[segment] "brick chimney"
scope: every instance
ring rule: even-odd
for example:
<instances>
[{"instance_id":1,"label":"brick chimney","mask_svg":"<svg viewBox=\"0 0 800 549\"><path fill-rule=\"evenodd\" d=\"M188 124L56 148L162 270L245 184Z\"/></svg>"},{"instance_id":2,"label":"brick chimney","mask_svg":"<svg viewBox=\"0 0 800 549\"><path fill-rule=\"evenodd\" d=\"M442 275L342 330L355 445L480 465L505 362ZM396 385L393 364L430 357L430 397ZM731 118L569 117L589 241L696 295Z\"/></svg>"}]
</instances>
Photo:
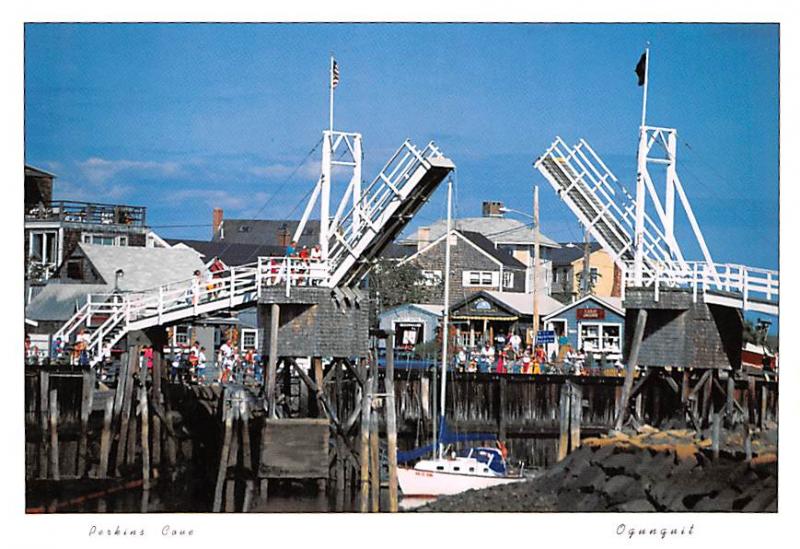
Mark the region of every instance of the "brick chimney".
<instances>
[{"instance_id":1,"label":"brick chimney","mask_svg":"<svg viewBox=\"0 0 800 549\"><path fill-rule=\"evenodd\" d=\"M483 217L504 217L503 208L503 203L498 201L484 201L482 205L482 213Z\"/></svg>"},{"instance_id":2,"label":"brick chimney","mask_svg":"<svg viewBox=\"0 0 800 549\"><path fill-rule=\"evenodd\" d=\"M430 227L420 227L417 232L418 238L417 247L418 251L428 245L430 241Z\"/></svg>"},{"instance_id":3,"label":"brick chimney","mask_svg":"<svg viewBox=\"0 0 800 549\"><path fill-rule=\"evenodd\" d=\"M223 208L214 208L212 215L212 239L217 237L223 222ZM222 238L221 233L218 238Z\"/></svg>"}]
</instances>

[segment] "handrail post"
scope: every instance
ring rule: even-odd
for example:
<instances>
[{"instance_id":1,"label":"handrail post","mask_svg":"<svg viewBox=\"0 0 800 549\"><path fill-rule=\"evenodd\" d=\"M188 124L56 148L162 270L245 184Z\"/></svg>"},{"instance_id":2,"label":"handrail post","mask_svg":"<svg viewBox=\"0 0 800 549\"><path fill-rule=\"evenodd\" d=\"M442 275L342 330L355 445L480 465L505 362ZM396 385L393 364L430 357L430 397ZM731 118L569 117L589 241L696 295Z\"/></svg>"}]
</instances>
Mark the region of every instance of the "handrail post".
<instances>
[{"instance_id":1,"label":"handrail post","mask_svg":"<svg viewBox=\"0 0 800 549\"><path fill-rule=\"evenodd\" d=\"M290 290L291 268L291 258L287 257L285 261L285 267L286 283L285 296L288 297L290 296Z\"/></svg>"},{"instance_id":2,"label":"handrail post","mask_svg":"<svg viewBox=\"0 0 800 549\"><path fill-rule=\"evenodd\" d=\"M749 291L748 282L747 269L742 269L743 303L743 310L747 311L748 295Z\"/></svg>"},{"instance_id":3,"label":"handrail post","mask_svg":"<svg viewBox=\"0 0 800 549\"><path fill-rule=\"evenodd\" d=\"M697 300L698 280L698 265L695 261L693 264L692 278L693 296L693 301L695 304Z\"/></svg>"},{"instance_id":4,"label":"handrail post","mask_svg":"<svg viewBox=\"0 0 800 549\"><path fill-rule=\"evenodd\" d=\"M661 270L660 264L657 264L655 268L655 279L654 298L655 302L659 302L659 297L660 275L660 268Z\"/></svg>"},{"instance_id":5,"label":"handrail post","mask_svg":"<svg viewBox=\"0 0 800 549\"><path fill-rule=\"evenodd\" d=\"M235 269L231 267L230 272L230 282L229 303L232 308L234 304L235 279Z\"/></svg>"}]
</instances>

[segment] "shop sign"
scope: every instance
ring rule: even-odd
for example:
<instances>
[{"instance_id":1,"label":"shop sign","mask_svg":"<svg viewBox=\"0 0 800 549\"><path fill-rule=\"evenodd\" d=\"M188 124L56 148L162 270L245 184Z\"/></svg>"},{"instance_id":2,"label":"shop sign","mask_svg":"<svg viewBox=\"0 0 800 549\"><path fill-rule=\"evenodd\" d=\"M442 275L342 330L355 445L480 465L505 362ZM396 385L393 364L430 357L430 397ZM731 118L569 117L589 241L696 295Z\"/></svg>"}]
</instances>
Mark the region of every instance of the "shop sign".
<instances>
[{"instance_id":1,"label":"shop sign","mask_svg":"<svg viewBox=\"0 0 800 549\"><path fill-rule=\"evenodd\" d=\"M605 310L601 308L580 308L576 310L576 316L578 320L601 320L605 319Z\"/></svg>"}]
</instances>

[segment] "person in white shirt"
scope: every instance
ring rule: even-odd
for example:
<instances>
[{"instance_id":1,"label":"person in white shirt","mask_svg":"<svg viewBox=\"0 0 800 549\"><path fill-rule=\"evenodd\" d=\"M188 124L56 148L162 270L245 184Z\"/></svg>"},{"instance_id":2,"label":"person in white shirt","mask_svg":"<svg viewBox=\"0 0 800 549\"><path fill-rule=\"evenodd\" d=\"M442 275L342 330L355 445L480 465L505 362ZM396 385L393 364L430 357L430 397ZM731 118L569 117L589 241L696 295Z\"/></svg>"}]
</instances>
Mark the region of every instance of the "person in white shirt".
<instances>
[{"instance_id":1,"label":"person in white shirt","mask_svg":"<svg viewBox=\"0 0 800 549\"><path fill-rule=\"evenodd\" d=\"M230 340L226 340L220 348L220 365L221 381L224 382L228 380L233 367L233 359L234 351L230 344Z\"/></svg>"},{"instance_id":2,"label":"person in white shirt","mask_svg":"<svg viewBox=\"0 0 800 549\"><path fill-rule=\"evenodd\" d=\"M519 353L521 342L521 338L518 334L514 333L510 338L510 342L515 353Z\"/></svg>"}]
</instances>

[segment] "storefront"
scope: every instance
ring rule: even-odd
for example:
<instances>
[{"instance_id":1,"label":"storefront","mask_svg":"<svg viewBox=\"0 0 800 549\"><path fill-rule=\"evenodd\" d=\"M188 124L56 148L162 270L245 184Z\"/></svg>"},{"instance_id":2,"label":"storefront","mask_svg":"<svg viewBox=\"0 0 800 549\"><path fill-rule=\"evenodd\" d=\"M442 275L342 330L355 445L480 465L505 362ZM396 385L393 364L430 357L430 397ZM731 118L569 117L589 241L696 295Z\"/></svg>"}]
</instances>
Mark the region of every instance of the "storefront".
<instances>
[{"instance_id":1,"label":"storefront","mask_svg":"<svg viewBox=\"0 0 800 549\"><path fill-rule=\"evenodd\" d=\"M482 291L468 297L452 306L450 312L451 323L456 329L456 345L460 347L474 348L488 342L494 345L502 345L508 333L517 333L529 344L533 309L533 295L529 293L486 291ZM554 310L561 304L547 295L541 294L539 301L539 311L542 316Z\"/></svg>"},{"instance_id":2,"label":"storefront","mask_svg":"<svg viewBox=\"0 0 800 549\"><path fill-rule=\"evenodd\" d=\"M417 304L404 304L382 312L379 316L380 327L385 330L391 330L395 332L395 347L400 348L412 349L417 346L436 339L437 329L441 321L443 307L439 305Z\"/></svg>"},{"instance_id":3,"label":"storefront","mask_svg":"<svg viewBox=\"0 0 800 549\"><path fill-rule=\"evenodd\" d=\"M556 342L547 346L547 355L559 354L559 348L568 345L574 350L604 356L606 360L614 361L622 358L625 315L619 298L587 296L547 315L544 319L545 330L555 331Z\"/></svg>"}]
</instances>

